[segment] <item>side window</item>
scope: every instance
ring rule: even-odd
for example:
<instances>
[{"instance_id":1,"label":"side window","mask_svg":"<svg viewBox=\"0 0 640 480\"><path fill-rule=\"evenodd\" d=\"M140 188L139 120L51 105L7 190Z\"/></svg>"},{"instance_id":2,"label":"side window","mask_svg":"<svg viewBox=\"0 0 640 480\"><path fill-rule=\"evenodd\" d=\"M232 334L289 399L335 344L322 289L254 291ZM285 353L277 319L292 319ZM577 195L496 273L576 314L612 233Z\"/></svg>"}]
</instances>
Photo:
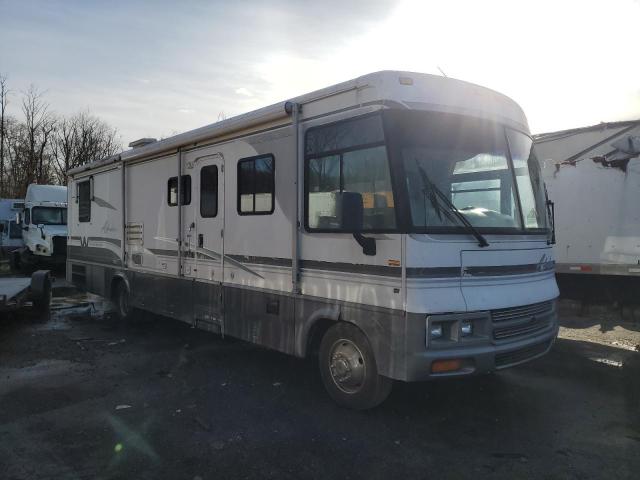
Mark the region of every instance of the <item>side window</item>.
<instances>
[{"instance_id":1,"label":"side window","mask_svg":"<svg viewBox=\"0 0 640 480\"><path fill-rule=\"evenodd\" d=\"M207 218L217 217L218 208L218 167L214 165L202 167L200 174L200 213L202 217Z\"/></svg>"},{"instance_id":2,"label":"side window","mask_svg":"<svg viewBox=\"0 0 640 480\"><path fill-rule=\"evenodd\" d=\"M388 231L396 228L395 205L388 161L380 116L367 116L309 130L306 136L305 148L306 166L306 222L308 230L329 231ZM349 218L342 218L342 212L350 212Z\"/></svg>"},{"instance_id":3,"label":"side window","mask_svg":"<svg viewBox=\"0 0 640 480\"><path fill-rule=\"evenodd\" d=\"M178 176L172 177L168 180L168 190L167 201L169 206L178 206ZM181 205L189 205L191 202L191 179L190 175L182 175L181 178L182 183L181 188Z\"/></svg>"},{"instance_id":4,"label":"side window","mask_svg":"<svg viewBox=\"0 0 640 480\"><path fill-rule=\"evenodd\" d=\"M91 218L91 190L90 181L84 181L77 184L78 208L78 216L79 222L90 222Z\"/></svg>"},{"instance_id":5,"label":"side window","mask_svg":"<svg viewBox=\"0 0 640 480\"><path fill-rule=\"evenodd\" d=\"M237 176L238 187L237 210L240 215L252 215L271 214L274 210L275 184L275 158L270 154L238 160L238 167Z\"/></svg>"},{"instance_id":6,"label":"side window","mask_svg":"<svg viewBox=\"0 0 640 480\"><path fill-rule=\"evenodd\" d=\"M24 224L26 225L30 225L31 223L30 215L31 211L30 208L26 208L24 212Z\"/></svg>"}]
</instances>

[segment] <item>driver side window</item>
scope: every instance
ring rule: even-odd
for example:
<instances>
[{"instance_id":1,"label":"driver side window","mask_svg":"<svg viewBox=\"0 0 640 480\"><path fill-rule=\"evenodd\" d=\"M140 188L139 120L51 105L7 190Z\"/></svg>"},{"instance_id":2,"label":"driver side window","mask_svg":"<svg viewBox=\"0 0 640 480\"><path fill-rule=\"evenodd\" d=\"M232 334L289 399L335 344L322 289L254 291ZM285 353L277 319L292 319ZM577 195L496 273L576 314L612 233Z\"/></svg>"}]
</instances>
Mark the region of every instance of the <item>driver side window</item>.
<instances>
[{"instance_id":1,"label":"driver side window","mask_svg":"<svg viewBox=\"0 0 640 480\"><path fill-rule=\"evenodd\" d=\"M349 120L313 129L306 133L306 225L309 230L326 231L347 231L353 228L353 219L341 217L347 201L361 203L362 224L356 228L364 232L392 230L396 228L395 205L388 160L379 116L369 116Z\"/></svg>"}]
</instances>

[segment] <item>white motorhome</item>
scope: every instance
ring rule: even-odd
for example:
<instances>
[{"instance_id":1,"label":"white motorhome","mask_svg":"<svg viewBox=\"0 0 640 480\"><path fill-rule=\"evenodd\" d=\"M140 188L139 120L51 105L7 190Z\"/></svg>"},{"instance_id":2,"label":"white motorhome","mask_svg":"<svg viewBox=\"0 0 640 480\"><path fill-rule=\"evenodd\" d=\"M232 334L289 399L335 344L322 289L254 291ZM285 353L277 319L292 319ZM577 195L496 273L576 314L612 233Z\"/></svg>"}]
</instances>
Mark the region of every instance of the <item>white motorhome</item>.
<instances>
[{"instance_id":1,"label":"white motorhome","mask_svg":"<svg viewBox=\"0 0 640 480\"><path fill-rule=\"evenodd\" d=\"M14 265L22 267L31 267L41 265L53 266L65 263L67 238L67 186L32 184L28 186L24 202L24 209L20 217L24 247L13 252L13 259Z\"/></svg>"},{"instance_id":2,"label":"white motorhome","mask_svg":"<svg viewBox=\"0 0 640 480\"><path fill-rule=\"evenodd\" d=\"M364 409L378 404L389 394L393 380L412 381L489 372L519 364L547 353L558 331L555 302L558 293L543 188L525 116L517 103L498 93L466 82L423 74L387 71L368 75L157 142L145 139L124 153L70 170L68 280L113 299L119 313L126 317L134 307L179 319L204 329L228 335L300 357L318 353L321 376L330 395L342 405Z\"/></svg>"},{"instance_id":3,"label":"white motorhome","mask_svg":"<svg viewBox=\"0 0 640 480\"><path fill-rule=\"evenodd\" d=\"M17 199L0 199L0 245L3 255L7 255L12 251L17 249L23 246L22 233L21 227L17 220L17 215L23 211L24 207L24 201Z\"/></svg>"}]
</instances>

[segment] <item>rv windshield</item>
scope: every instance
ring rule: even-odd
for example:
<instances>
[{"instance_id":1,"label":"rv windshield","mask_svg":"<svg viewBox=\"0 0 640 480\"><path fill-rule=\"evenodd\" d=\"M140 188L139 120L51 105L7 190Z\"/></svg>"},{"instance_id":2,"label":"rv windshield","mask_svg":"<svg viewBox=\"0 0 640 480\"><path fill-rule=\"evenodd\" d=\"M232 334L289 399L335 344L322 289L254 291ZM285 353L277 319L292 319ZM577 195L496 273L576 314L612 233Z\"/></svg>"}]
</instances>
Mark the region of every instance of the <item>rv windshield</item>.
<instances>
[{"instance_id":1,"label":"rv windshield","mask_svg":"<svg viewBox=\"0 0 640 480\"><path fill-rule=\"evenodd\" d=\"M386 123L389 137L397 159L399 170L404 172L397 186L403 190L409 207L409 220L413 231L452 232L468 230L459 215L452 215L451 210L458 210L474 228L484 232L506 233L546 229L543 188L531 140L527 135L506 128L496 123L458 115L433 112L389 112ZM444 194L450 202L442 202L437 199Z\"/></svg>"},{"instance_id":2,"label":"rv windshield","mask_svg":"<svg viewBox=\"0 0 640 480\"><path fill-rule=\"evenodd\" d=\"M37 225L43 224L46 225L67 225L67 208L51 207L34 207L32 210L32 224Z\"/></svg>"}]
</instances>

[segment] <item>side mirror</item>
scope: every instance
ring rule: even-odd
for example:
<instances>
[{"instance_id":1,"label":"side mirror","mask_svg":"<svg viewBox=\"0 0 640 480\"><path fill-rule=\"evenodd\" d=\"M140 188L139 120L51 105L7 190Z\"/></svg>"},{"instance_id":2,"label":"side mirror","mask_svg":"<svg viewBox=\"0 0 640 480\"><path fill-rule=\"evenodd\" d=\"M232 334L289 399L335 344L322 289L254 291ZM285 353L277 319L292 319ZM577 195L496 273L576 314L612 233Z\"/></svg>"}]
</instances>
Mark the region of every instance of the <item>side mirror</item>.
<instances>
[{"instance_id":1,"label":"side mirror","mask_svg":"<svg viewBox=\"0 0 640 480\"><path fill-rule=\"evenodd\" d=\"M550 228L550 234L547 240L548 245L556 245L555 222L555 205L553 201L549 199L546 184L544 186L546 212L548 219L551 223Z\"/></svg>"},{"instance_id":2,"label":"side mirror","mask_svg":"<svg viewBox=\"0 0 640 480\"><path fill-rule=\"evenodd\" d=\"M364 217L364 211L362 195L357 192L343 192L338 195L341 226L343 230L353 233L353 237L362 248L364 254L370 256L376 255L376 243L375 239L365 237L360 233L363 229Z\"/></svg>"},{"instance_id":3,"label":"side mirror","mask_svg":"<svg viewBox=\"0 0 640 480\"><path fill-rule=\"evenodd\" d=\"M339 207L341 228L346 231L351 232L359 232L363 229L364 215L364 211L362 195L357 192L343 192L336 194Z\"/></svg>"}]
</instances>

